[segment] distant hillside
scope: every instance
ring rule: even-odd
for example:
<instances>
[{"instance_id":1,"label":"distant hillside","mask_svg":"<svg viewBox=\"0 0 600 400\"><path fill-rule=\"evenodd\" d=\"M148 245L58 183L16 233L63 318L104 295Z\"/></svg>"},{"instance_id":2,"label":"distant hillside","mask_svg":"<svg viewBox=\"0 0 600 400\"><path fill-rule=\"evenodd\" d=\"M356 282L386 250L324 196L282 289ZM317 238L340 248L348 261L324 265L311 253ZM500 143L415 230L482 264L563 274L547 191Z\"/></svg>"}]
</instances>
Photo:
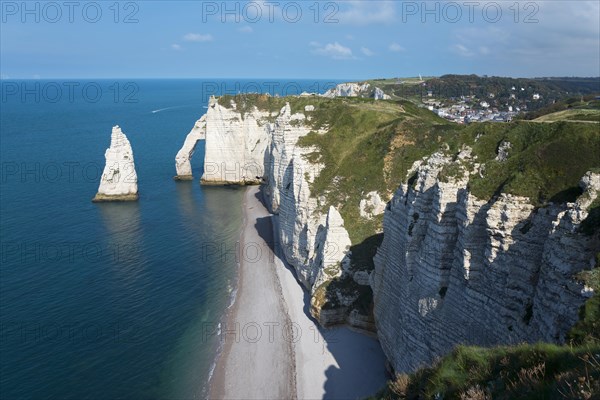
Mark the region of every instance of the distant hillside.
<instances>
[{"instance_id":1,"label":"distant hillside","mask_svg":"<svg viewBox=\"0 0 600 400\"><path fill-rule=\"evenodd\" d=\"M535 111L575 96L600 94L600 77L584 78L554 77L550 78L519 78L491 77L472 75L444 75L440 77L426 79L422 81L411 79L392 79L371 81L378 85L385 93L394 97L419 101L429 99L435 99L440 101L466 98L473 101L473 105L477 107L481 101L487 102L490 108L503 108L507 106L519 107L522 111Z\"/></svg>"},{"instance_id":2,"label":"distant hillside","mask_svg":"<svg viewBox=\"0 0 600 400\"><path fill-rule=\"evenodd\" d=\"M520 119L533 120L540 122L553 122L562 120L600 122L600 101L596 95L587 95L583 96L572 97L562 101L557 102L541 109L524 114Z\"/></svg>"}]
</instances>

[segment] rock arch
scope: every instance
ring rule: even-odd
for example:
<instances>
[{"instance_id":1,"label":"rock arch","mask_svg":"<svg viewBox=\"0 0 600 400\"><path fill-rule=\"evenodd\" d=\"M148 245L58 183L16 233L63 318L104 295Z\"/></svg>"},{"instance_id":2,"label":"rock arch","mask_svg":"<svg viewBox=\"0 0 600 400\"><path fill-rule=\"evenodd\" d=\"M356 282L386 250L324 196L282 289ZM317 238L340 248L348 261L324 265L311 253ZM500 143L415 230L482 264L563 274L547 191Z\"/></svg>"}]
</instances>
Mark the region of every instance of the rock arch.
<instances>
[{"instance_id":1,"label":"rock arch","mask_svg":"<svg viewBox=\"0 0 600 400\"><path fill-rule=\"evenodd\" d=\"M189 134L188 134L182 147L178 152L175 159L176 163L176 167L177 175L173 178L176 180L193 180L191 163L190 161L195 151L198 141L206 139L206 113L196 122Z\"/></svg>"}]
</instances>

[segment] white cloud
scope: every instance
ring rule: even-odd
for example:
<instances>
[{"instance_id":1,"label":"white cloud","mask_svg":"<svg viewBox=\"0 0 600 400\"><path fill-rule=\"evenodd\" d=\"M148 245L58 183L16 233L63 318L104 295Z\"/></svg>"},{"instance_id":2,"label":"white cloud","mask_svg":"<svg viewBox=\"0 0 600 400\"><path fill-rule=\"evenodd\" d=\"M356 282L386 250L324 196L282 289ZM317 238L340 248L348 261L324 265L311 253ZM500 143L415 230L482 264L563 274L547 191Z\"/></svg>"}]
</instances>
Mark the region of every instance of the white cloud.
<instances>
[{"instance_id":1,"label":"white cloud","mask_svg":"<svg viewBox=\"0 0 600 400\"><path fill-rule=\"evenodd\" d=\"M174 50L179 51L183 50L182 46L178 44L171 44L171 48Z\"/></svg>"},{"instance_id":2,"label":"white cloud","mask_svg":"<svg viewBox=\"0 0 600 400\"><path fill-rule=\"evenodd\" d=\"M249 26L245 26L238 28L238 31L244 33L251 33L253 32L253 28Z\"/></svg>"},{"instance_id":3,"label":"white cloud","mask_svg":"<svg viewBox=\"0 0 600 400\"><path fill-rule=\"evenodd\" d=\"M369 57L374 55L374 52L369 49L370 48L365 47L361 47L361 51L364 55Z\"/></svg>"},{"instance_id":4,"label":"white cloud","mask_svg":"<svg viewBox=\"0 0 600 400\"><path fill-rule=\"evenodd\" d=\"M310 42L309 44L313 49L313 53L316 54L329 57L333 59L350 59L354 58L352 51L350 48L344 46L337 42L329 43L324 46L317 42Z\"/></svg>"},{"instance_id":5,"label":"white cloud","mask_svg":"<svg viewBox=\"0 0 600 400\"><path fill-rule=\"evenodd\" d=\"M400 44L396 43L391 43L389 46L389 50L392 52L401 52L405 50Z\"/></svg>"},{"instance_id":6,"label":"white cloud","mask_svg":"<svg viewBox=\"0 0 600 400\"><path fill-rule=\"evenodd\" d=\"M450 50L459 55L465 57L470 57L474 55L474 52L472 51L464 45L462 44L455 44L450 47Z\"/></svg>"},{"instance_id":7,"label":"white cloud","mask_svg":"<svg viewBox=\"0 0 600 400\"><path fill-rule=\"evenodd\" d=\"M518 17L519 23L514 22L515 14L511 14L496 24L478 24L468 27L457 27L449 31L448 41L446 45L449 51L461 57L474 59L481 58L499 61L495 64L495 73L504 75L537 76L562 75L597 75L600 66L600 1L579 1L575 4L563 1L539 1L525 9L521 7ZM512 60L507 65L504 60Z\"/></svg>"},{"instance_id":8,"label":"white cloud","mask_svg":"<svg viewBox=\"0 0 600 400\"><path fill-rule=\"evenodd\" d=\"M356 25L363 25L387 23L393 22L396 18L394 2L389 0L380 1L352 0L353 1L338 2L334 4L340 5L339 13L329 9L323 12L323 18L330 14L330 18L340 20L338 22Z\"/></svg>"},{"instance_id":9,"label":"white cloud","mask_svg":"<svg viewBox=\"0 0 600 400\"><path fill-rule=\"evenodd\" d=\"M185 41L192 42L208 42L213 40L213 36L210 34L209 34L188 33L183 36L183 40Z\"/></svg>"}]
</instances>

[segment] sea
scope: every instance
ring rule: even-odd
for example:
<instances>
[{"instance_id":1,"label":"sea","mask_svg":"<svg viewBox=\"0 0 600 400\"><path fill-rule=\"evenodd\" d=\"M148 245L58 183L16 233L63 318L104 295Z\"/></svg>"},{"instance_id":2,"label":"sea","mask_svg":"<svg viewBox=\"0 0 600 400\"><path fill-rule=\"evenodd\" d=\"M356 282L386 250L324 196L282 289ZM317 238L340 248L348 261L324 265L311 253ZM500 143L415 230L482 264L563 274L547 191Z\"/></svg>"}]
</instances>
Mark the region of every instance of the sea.
<instances>
[{"instance_id":1,"label":"sea","mask_svg":"<svg viewBox=\"0 0 600 400\"><path fill-rule=\"evenodd\" d=\"M205 142L199 142L192 161L194 181L176 182L174 157L194 123L205 112L210 95L262 92L277 95L322 92L336 84L337 80L134 79L124 80L65 79L51 80L2 81L0 108L0 399L204 399L219 348L219 324L234 300L237 270L236 247L240 232L243 189L235 187L205 187L200 185ZM118 124L131 142L138 178L139 202L93 203L104 165L104 156L113 126Z\"/></svg>"}]
</instances>

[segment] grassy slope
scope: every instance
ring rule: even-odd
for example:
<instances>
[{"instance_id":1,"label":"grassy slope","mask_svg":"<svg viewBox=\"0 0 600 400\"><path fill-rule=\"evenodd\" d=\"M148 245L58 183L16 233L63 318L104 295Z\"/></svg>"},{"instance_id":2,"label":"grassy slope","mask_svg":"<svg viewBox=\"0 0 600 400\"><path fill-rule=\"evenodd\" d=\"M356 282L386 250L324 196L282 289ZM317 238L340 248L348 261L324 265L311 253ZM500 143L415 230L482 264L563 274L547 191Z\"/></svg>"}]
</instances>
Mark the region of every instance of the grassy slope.
<instances>
[{"instance_id":1,"label":"grassy slope","mask_svg":"<svg viewBox=\"0 0 600 400\"><path fill-rule=\"evenodd\" d=\"M539 122L554 122L562 120L580 121L593 122L600 123L600 110L590 109L569 109L545 115L535 119L534 121Z\"/></svg>"},{"instance_id":2,"label":"grassy slope","mask_svg":"<svg viewBox=\"0 0 600 400\"><path fill-rule=\"evenodd\" d=\"M594 116L600 114L600 100L596 100L597 95L583 95L585 96L570 97L560 101L555 102L535 111L520 115L518 119L535 120L539 122L552 122L562 120L573 120L573 117L579 118L583 117L587 121L598 121ZM567 111L564 113L560 112Z\"/></svg>"},{"instance_id":3,"label":"grassy slope","mask_svg":"<svg viewBox=\"0 0 600 400\"><path fill-rule=\"evenodd\" d=\"M452 130L454 126L430 113L407 102L375 101L359 99L335 100L320 109L319 120L331 127L326 136L313 132L300 140L299 144L303 146L316 146L319 150L319 161L325 164L325 168L312 186L313 193L326 194L327 203L338 207L344 219L353 243L359 243L378 231L381 226L381 219L367 220L359 217L359 202L368 192L377 191L385 198L394 192L414 161L438 148L437 137L443 136L444 130ZM404 143L411 143L410 147L397 152L390 149L394 140ZM429 139L435 135L434 141Z\"/></svg>"},{"instance_id":4,"label":"grassy slope","mask_svg":"<svg viewBox=\"0 0 600 400\"><path fill-rule=\"evenodd\" d=\"M483 178L476 176L471 180L470 189L475 196L487 200L496 192L500 190L504 192L529 197L534 204L542 205L549 201L556 202L573 201L579 193L578 182L585 172L600 165L600 133L597 126L579 123L562 122L551 124L540 124L521 122L509 124L497 124L480 127L476 125L471 125L471 131L486 133L473 146L479 162L485 161L486 166ZM495 161L497 147L505 140L512 144L507 161L502 163Z\"/></svg>"},{"instance_id":5,"label":"grassy slope","mask_svg":"<svg viewBox=\"0 0 600 400\"><path fill-rule=\"evenodd\" d=\"M446 399L596 399L600 394L600 345L562 346L541 344L487 348L460 346L429 368L424 368L411 375L401 374L383 390L372 398L381 399L431 399L440 394Z\"/></svg>"}]
</instances>

